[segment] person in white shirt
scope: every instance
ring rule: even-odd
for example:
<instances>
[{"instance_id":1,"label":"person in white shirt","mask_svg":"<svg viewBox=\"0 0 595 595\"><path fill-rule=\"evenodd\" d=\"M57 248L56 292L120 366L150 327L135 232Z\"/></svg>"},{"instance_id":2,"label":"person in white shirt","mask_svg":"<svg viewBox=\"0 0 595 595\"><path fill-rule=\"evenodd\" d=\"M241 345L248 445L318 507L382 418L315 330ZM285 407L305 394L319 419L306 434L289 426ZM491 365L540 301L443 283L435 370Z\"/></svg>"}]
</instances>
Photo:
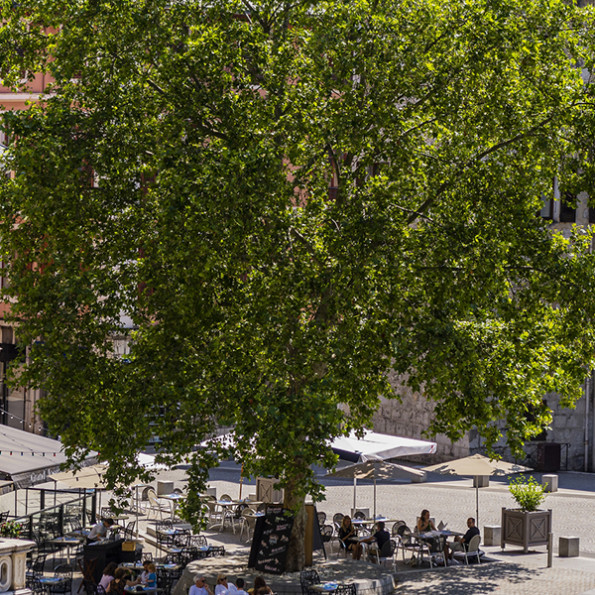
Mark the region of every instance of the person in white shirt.
<instances>
[{"instance_id":1,"label":"person in white shirt","mask_svg":"<svg viewBox=\"0 0 595 595\"><path fill-rule=\"evenodd\" d=\"M201 575L196 575L194 578L194 585L191 586L189 590L189 595L213 595L212 591L206 582L206 578Z\"/></svg>"},{"instance_id":2,"label":"person in white shirt","mask_svg":"<svg viewBox=\"0 0 595 595\"><path fill-rule=\"evenodd\" d=\"M220 573L217 577L215 588L215 595L224 595L233 594L237 593L237 587L232 583L228 582L226 577L224 574Z\"/></svg>"},{"instance_id":3,"label":"person in white shirt","mask_svg":"<svg viewBox=\"0 0 595 595\"><path fill-rule=\"evenodd\" d=\"M91 530L87 538L87 542L92 542L104 540L106 536L108 529L112 527L114 523L113 519L107 518L96 524Z\"/></svg>"},{"instance_id":4,"label":"person in white shirt","mask_svg":"<svg viewBox=\"0 0 595 595\"><path fill-rule=\"evenodd\" d=\"M245 590L245 583L244 579L240 578L239 577L236 581L237 594L240 595L248 595L248 594Z\"/></svg>"}]
</instances>

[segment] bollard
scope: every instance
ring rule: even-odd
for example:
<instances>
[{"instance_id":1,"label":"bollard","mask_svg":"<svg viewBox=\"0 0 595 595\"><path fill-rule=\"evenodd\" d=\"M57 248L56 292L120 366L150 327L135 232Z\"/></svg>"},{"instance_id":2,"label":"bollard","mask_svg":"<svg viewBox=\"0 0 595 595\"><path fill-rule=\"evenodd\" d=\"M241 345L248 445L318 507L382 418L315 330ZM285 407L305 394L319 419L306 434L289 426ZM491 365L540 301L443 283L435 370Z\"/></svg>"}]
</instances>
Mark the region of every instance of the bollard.
<instances>
[{"instance_id":1,"label":"bollard","mask_svg":"<svg viewBox=\"0 0 595 595\"><path fill-rule=\"evenodd\" d=\"M547 554L547 567L550 568L552 567L553 541L553 534L551 531L548 535Z\"/></svg>"}]
</instances>

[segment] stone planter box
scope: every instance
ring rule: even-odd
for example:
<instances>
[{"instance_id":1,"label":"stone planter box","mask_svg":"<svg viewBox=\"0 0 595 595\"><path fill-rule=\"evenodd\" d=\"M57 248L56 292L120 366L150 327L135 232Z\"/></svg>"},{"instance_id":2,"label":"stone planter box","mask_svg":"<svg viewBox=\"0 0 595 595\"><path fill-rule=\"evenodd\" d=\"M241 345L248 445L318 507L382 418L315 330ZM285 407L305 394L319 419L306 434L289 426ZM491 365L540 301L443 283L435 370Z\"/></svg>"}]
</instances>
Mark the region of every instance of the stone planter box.
<instances>
[{"instance_id":1,"label":"stone planter box","mask_svg":"<svg viewBox=\"0 0 595 595\"><path fill-rule=\"evenodd\" d=\"M512 509L502 508L501 537L501 546L503 550L506 544L518 545L523 547L524 553L528 553L529 547L536 546L547 545L549 533L551 532L551 509L545 510L540 510L529 512L518 509Z\"/></svg>"}]
</instances>

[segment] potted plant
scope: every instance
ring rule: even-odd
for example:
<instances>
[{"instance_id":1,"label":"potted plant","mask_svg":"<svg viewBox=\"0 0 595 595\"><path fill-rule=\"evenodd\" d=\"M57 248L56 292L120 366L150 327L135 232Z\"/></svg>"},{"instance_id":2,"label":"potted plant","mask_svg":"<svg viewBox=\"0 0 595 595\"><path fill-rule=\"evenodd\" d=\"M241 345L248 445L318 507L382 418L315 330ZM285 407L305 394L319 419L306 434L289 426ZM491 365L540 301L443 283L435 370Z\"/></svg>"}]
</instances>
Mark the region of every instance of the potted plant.
<instances>
[{"instance_id":1,"label":"potted plant","mask_svg":"<svg viewBox=\"0 0 595 595\"><path fill-rule=\"evenodd\" d=\"M534 477L521 477L509 480L509 490L519 508L502 508L501 546L503 550L506 543L521 545L526 554L531 546L547 545L551 528L551 510L542 510L538 508L546 496L545 488L536 481Z\"/></svg>"},{"instance_id":2,"label":"potted plant","mask_svg":"<svg viewBox=\"0 0 595 595\"><path fill-rule=\"evenodd\" d=\"M6 521L0 525L0 536L3 537L15 538L19 538L22 529L22 525L15 521Z\"/></svg>"}]
</instances>

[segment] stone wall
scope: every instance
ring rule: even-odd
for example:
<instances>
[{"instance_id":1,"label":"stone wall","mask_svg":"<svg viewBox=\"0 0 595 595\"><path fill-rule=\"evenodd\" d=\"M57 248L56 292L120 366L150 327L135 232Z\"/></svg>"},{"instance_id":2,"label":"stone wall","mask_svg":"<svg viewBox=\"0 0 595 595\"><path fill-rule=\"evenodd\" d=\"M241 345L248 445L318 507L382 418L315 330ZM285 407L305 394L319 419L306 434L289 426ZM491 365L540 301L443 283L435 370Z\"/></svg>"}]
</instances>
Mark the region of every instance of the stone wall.
<instances>
[{"instance_id":1,"label":"stone wall","mask_svg":"<svg viewBox=\"0 0 595 595\"><path fill-rule=\"evenodd\" d=\"M394 374L388 378L402 400L382 398L380 405L373 418L374 430L383 433L414 438L434 440L437 444L437 451L435 455L412 457L412 461L427 464L436 463L473 454L479 450L480 441L476 430L470 430L465 439L453 444L444 434L433 437L424 434L435 414L434 404L424 398L423 394L414 392L403 384L402 380ZM574 409L560 407L558 395L550 394L545 397L554 414L552 428L545 433L545 442L552 442L561 444L561 470L584 471L585 433L585 414L586 402L585 397L581 398ZM527 457L525 461L520 461L531 467L537 467L541 440L527 443L525 449ZM591 403L587 432L589 439L589 460L595 459L595 452L593 424L595 412ZM506 460L515 460L502 443L497 449ZM590 470L595 470L590 462Z\"/></svg>"},{"instance_id":2,"label":"stone wall","mask_svg":"<svg viewBox=\"0 0 595 595\"><path fill-rule=\"evenodd\" d=\"M441 435L431 437L424 434L434 416L434 403L426 400L423 394L412 391L409 387L405 386L400 378L394 373L388 376L392 386L396 388L401 398L400 400L394 399L382 398L380 405L373 419L374 430L383 433L407 437L432 440L437 443L437 454L414 457L410 459L422 463L431 464L466 456L474 452L473 448L478 444L472 432L462 440L453 444L447 436Z\"/></svg>"}]
</instances>

